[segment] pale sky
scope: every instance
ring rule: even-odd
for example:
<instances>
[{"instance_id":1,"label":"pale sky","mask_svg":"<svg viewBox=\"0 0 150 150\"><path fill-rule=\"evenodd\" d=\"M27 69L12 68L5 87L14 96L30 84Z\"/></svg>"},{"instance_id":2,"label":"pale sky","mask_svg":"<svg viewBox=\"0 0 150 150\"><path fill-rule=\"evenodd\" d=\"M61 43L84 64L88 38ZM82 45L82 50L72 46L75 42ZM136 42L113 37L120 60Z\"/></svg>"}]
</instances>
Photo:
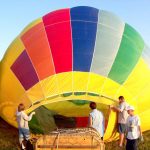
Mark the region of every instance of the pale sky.
<instances>
[{"instance_id":1,"label":"pale sky","mask_svg":"<svg viewBox=\"0 0 150 150\"><path fill-rule=\"evenodd\" d=\"M142 36L145 42L149 45L150 45L150 1L148 0L1 0L0 7L0 58L1 60L7 48L10 44L15 38L23 29L24 27L34 20L41 17L51 11L63 8L68 8L76 6L91 6L100 9L110 11L114 13L119 16L123 20L135 28Z\"/></svg>"}]
</instances>

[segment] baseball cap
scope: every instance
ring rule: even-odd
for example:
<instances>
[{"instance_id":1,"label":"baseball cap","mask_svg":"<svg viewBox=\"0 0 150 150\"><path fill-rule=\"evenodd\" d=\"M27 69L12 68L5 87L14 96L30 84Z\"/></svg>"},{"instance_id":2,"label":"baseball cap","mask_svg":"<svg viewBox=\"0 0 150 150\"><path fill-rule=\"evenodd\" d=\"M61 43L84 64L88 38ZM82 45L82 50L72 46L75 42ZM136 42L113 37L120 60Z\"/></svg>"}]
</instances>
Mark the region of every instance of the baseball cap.
<instances>
[{"instance_id":1,"label":"baseball cap","mask_svg":"<svg viewBox=\"0 0 150 150\"><path fill-rule=\"evenodd\" d=\"M128 105L127 110L135 110L134 106L129 106Z\"/></svg>"}]
</instances>

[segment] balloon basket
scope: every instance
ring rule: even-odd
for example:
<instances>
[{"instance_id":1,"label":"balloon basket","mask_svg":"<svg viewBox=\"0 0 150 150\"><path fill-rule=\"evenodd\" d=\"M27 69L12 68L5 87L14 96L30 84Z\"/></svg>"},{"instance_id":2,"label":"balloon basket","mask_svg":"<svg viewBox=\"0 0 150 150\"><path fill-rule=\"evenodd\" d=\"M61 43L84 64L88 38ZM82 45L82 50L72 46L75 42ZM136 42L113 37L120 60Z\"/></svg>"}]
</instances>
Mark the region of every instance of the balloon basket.
<instances>
[{"instance_id":1,"label":"balloon basket","mask_svg":"<svg viewBox=\"0 0 150 150\"><path fill-rule=\"evenodd\" d=\"M41 136L37 141L35 145L35 149L38 150L75 150L105 150L105 145L98 133L93 129L89 128L79 128L75 129L60 129L56 131L49 133L51 134Z\"/></svg>"}]
</instances>

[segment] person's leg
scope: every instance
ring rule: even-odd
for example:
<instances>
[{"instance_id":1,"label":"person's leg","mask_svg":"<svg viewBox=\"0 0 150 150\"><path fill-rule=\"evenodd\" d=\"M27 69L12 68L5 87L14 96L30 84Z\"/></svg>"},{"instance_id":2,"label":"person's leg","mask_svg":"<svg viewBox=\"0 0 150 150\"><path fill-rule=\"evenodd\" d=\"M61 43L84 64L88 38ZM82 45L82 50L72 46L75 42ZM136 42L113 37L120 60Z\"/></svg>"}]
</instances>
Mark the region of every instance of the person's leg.
<instances>
[{"instance_id":1,"label":"person's leg","mask_svg":"<svg viewBox=\"0 0 150 150\"><path fill-rule=\"evenodd\" d=\"M23 129L23 133L25 140L29 140L30 138L30 133L29 129Z\"/></svg>"},{"instance_id":2,"label":"person's leg","mask_svg":"<svg viewBox=\"0 0 150 150\"><path fill-rule=\"evenodd\" d=\"M24 141L22 145L26 148L24 149L27 149L27 142L30 138L30 134L29 129L24 129L26 128L22 129L24 138Z\"/></svg>"},{"instance_id":3,"label":"person's leg","mask_svg":"<svg viewBox=\"0 0 150 150\"><path fill-rule=\"evenodd\" d=\"M25 149L25 147L23 143L24 139L24 136L21 128L19 128L19 141L21 149Z\"/></svg>"},{"instance_id":4,"label":"person's leg","mask_svg":"<svg viewBox=\"0 0 150 150\"><path fill-rule=\"evenodd\" d=\"M133 150L138 150L138 140L136 139L134 140L133 141Z\"/></svg>"},{"instance_id":5,"label":"person's leg","mask_svg":"<svg viewBox=\"0 0 150 150\"><path fill-rule=\"evenodd\" d=\"M119 146L122 147L124 142L124 137L125 129L125 125L124 124L120 124L119 122L118 126L119 132Z\"/></svg>"},{"instance_id":6,"label":"person's leg","mask_svg":"<svg viewBox=\"0 0 150 150\"><path fill-rule=\"evenodd\" d=\"M22 143L24 139L20 137L19 136L19 141L21 149L24 149L25 147L24 148Z\"/></svg>"},{"instance_id":7,"label":"person's leg","mask_svg":"<svg viewBox=\"0 0 150 150\"><path fill-rule=\"evenodd\" d=\"M126 146L126 150L130 150L130 141L131 140L127 139Z\"/></svg>"},{"instance_id":8,"label":"person's leg","mask_svg":"<svg viewBox=\"0 0 150 150\"><path fill-rule=\"evenodd\" d=\"M129 145L129 150L138 150L138 140L129 140L129 144L128 147Z\"/></svg>"},{"instance_id":9,"label":"person's leg","mask_svg":"<svg viewBox=\"0 0 150 150\"><path fill-rule=\"evenodd\" d=\"M124 138L124 133L120 133L120 135L119 146L122 147L123 146Z\"/></svg>"},{"instance_id":10,"label":"person's leg","mask_svg":"<svg viewBox=\"0 0 150 150\"><path fill-rule=\"evenodd\" d=\"M131 140L127 139L126 148L126 150L134 150L133 147L133 140Z\"/></svg>"}]
</instances>

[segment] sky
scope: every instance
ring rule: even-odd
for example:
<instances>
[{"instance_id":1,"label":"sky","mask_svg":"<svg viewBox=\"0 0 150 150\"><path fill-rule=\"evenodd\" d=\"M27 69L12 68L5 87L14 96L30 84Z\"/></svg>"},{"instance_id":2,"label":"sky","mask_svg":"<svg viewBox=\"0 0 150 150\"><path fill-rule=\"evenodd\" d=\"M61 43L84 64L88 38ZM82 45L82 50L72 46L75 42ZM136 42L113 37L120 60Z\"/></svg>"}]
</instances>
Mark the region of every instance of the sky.
<instances>
[{"instance_id":1,"label":"sky","mask_svg":"<svg viewBox=\"0 0 150 150\"><path fill-rule=\"evenodd\" d=\"M41 17L51 11L63 8L68 8L78 6L89 6L97 8L102 10L106 10L114 13L119 16L122 20L126 22L135 28L141 35L146 43L150 46L150 1L148 0L1 0L0 7L0 60L1 60L7 48L15 38L23 29L24 27L34 20Z\"/></svg>"}]
</instances>

